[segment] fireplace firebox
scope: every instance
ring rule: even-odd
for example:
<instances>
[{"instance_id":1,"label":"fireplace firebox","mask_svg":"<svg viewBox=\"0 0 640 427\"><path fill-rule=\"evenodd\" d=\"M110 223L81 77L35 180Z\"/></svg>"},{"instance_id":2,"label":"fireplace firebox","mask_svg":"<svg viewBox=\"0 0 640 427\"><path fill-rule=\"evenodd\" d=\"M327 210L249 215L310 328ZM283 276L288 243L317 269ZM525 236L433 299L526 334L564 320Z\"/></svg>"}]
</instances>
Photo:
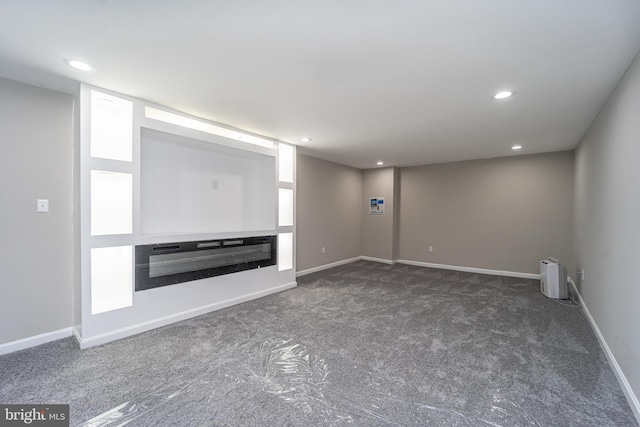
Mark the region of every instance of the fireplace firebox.
<instances>
[{"instance_id":1,"label":"fireplace firebox","mask_svg":"<svg viewBox=\"0 0 640 427\"><path fill-rule=\"evenodd\" d=\"M231 273L276 265L277 259L276 236L260 236L243 238L142 245L136 246L135 255L135 290L139 291Z\"/></svg>"}]
</instances>

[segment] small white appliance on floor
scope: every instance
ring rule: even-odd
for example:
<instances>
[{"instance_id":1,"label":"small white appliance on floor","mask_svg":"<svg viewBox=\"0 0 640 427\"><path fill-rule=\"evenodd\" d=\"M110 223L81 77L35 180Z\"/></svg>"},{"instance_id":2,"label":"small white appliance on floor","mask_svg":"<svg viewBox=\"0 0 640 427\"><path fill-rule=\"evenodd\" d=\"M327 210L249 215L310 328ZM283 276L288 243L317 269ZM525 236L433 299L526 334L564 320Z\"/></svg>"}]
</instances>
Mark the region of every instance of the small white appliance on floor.
<instances>
[{"instance_id":1,"label":"small white appliance on floor","mask_svg":"<svg viewBox=\"0 0 640 427\"><path fill-rule=\"evenodd\" d=\"M550 258L549 259L540 261L540 269L541 291L546 297L556 299L568 299L567 280L567 272L565 267L558 263L558 259Z\"/></svg>"}]
</instances>

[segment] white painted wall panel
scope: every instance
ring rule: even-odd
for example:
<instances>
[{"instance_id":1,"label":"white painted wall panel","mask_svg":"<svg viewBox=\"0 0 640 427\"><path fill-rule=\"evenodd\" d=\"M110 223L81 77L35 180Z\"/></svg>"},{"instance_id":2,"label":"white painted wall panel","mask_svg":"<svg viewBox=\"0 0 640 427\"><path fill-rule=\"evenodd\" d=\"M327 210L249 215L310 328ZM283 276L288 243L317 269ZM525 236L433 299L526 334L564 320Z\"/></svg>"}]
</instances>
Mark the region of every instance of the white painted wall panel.
<instances>
[{"instance_id":1,"label":"white painted wall panel","mask_svg":"<svg viewBox=\"0 0 640 427\"><path fill-rule=\"evenodd\" d=\"M275 157L221 147L210 143L145 131L141 139L141 182L140 199L141 219L140 228L142 234L152 235L233 232L275 229L276 196L275 184Z\"/></svg>"}]
</instances>

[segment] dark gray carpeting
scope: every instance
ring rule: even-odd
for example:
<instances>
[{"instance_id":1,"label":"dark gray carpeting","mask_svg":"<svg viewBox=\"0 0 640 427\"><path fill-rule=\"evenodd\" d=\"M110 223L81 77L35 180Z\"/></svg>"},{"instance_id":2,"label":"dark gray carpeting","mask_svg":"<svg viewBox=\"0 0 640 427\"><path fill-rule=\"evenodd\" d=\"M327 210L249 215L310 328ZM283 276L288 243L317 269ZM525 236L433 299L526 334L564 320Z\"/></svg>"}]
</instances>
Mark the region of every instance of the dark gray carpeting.
<instances>
[{"instance_id":1,"label":"dark gray carpeting","mask_svg":"<svg viewBox=\"0 0 640 427\"><path fill-rule=\"evenodd\" d=\"M635 420L592 330L580 309L565 307L545 298L539 291L539 281L361 261L299 278L300 287L82 352L70 338L0 357L0 403L70 403L72 425L120 425L243 426L376 425L529 426L636 426Z\"/></svg>"}]
</instances>

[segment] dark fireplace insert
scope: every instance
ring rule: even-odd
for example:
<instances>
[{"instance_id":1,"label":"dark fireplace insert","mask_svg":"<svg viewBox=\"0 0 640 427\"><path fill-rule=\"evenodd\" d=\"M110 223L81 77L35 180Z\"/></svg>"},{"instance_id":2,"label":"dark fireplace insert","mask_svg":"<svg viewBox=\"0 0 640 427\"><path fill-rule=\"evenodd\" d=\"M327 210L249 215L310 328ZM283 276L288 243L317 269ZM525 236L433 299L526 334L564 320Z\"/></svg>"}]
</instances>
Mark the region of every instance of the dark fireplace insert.
<instances>
[{"instance_id":1,"label":"dark fireplace insert","mask_svg":"<svg viewBox=\"0 0 640 427\"><path fill-rule=\"evenodd\" d=\"M138 291L242 271L275 265L277 264L276 236L261 236L241 238L142 245L136 246L135 253L135 290Z\"/></svg>"}]
</instances>

